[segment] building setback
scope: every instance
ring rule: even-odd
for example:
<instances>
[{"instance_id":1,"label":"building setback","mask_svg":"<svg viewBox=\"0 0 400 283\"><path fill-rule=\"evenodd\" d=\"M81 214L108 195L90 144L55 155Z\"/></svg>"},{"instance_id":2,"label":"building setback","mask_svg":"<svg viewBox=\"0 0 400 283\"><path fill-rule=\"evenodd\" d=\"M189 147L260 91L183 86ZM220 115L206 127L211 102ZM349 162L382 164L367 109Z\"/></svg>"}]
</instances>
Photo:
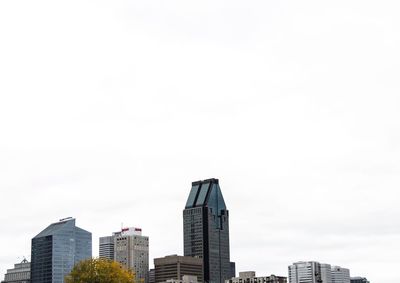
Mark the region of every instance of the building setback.
<instances>
[{"instance_id":1,"label":"building setback","mask_svg":"<svg viewBox=\"0 0 400 283\"><path fill-rule=\"evenodd\" d=\"M172 255L161 258L154 258L154 265L155 283L165 282L168 280L183 280L183 276L187 275L190 276L196 276L198 282L203 282L203 263L202 259L193 257L180 256L176 255Z\"/></svg>"},{"instance_id":2,"label":"building setback","mask_svg":"<svg viewBox=\"0 0 400 283\"><path fill-rule=\"evenodd\" d=\"M208 180L193 182L192 187L183 212L184 244L184 256L198 257L203 260L203 281L209 283L224 283L226 279L229 279L232 274L230 258L229 237L229 213L226 207L219 185L218 179L208 179Z\"/></svg>"},{"instance_id":3,"label":"building setback","mask_svg":"<svg viewBox=\"0 0 400 283\"><path fill-rule=\"evenodd\" d=\"M25 258L21 263L15 264L13 269L8 269L4 279L5 280L0 283L30 283L30 262L28 262Z\"/></svg>"},{"instance_id":4,"label":"building setback","mask_svg":"<svg viewBox=\"0 0 400 283\"><path fill-rule=\"evenodd\" d=\"M257 277L255 271L248 271L244 272L239 272L239 277L234 277L230 279L225 281L225 283L287 283L287 277L279 276L272 275L268 276Z\"/></svg>"},{"instance_id":5,"label":"building setback","mask_svg":"<svg viewBox=\"0 0 400 283\"><path fill-rule=\"evenodd\" d=\"M67 218L52 224L45 229L32 239L31 256L31 283L63 283L66 275L71 271L75 264L81 261L92 257L92 237L91 233L75 226L75 219L71 218Z\"/></svg>"}]
</instances>

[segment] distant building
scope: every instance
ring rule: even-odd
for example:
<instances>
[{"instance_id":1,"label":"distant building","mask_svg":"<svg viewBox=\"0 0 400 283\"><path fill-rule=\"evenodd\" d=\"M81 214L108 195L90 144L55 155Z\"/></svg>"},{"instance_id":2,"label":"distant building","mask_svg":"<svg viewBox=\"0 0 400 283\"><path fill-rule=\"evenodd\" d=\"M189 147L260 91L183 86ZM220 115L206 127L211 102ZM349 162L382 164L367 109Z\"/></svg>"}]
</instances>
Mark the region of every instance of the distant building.
<instances>
[{"instance_id":1,"label":"distant building","mask_svg":"<svg viewBox=\"0 0 400 283\"><path fill-rule=\"evenodd\" d=\"M229 278L233 278L236 277L236 266L235 262L230 262L230 273Z\"/></svg>"},{"instance_id":2,"label":"distant building","mask_svg":"<svg viewBox=\"0 0 400 283\"><path fill-rule=\"evenodd\" d=\"M226 279L229 279L232 273L230 258L229 235L229 214L223 198L218 179L208 179L208 180L193 182L183 213L184 239L184 255L188 256L201 258L203 261L203 272L202 281L209 283L224 283Z\"/></svg>"},{"instance_id":3,"label":"distant building","mask_svg":"<svg viewBox=\"0 0 400 283\"><path fill-rule=\"evenodd\" d=\"M287 277L277 276L274 275L257 277L255 271L247 271L245 272L239 272L239 277L234 277L230 279L225 281L225 283L287 283Z\"/></svg>"},{"instance_id":4,"label":"distant building","mask_svg":"<svg viewBox=\"0 0 400 283\"><path fill-rule=\"evenodd\" d=\"M340 267L341 266L332 266L331 269L332 279L332 283L350 283L350 273L349 269Z\"/></svg>"},{"instance_id":5,"label":"distant building","mask_svg":"<svg viewBox=\"0 0 400 283\"><path fill-rule=\"evenodd\" d=\"M184 275L181 280L171 279L167 280L166 283L198 283L197 277L196 276Z\"/></svg>"},{"instance_id":6,"label":"distant building","mask_svg":"<svg viewBox=\"0 0 400 283\"><path fill-rule=\"evenodd\" d=\"M289 267L289 283L350 283L350 273L349 269L344 268L337 266L332 266L329 264L327 264L311 261L307 262L299 262L295 263Z\"/></svg>"},{"instance_id":7,"label":"distant building","mask_svg":"<svg viewBox=\"0 0 400 283\"><path fill-rule=\"evenodd\" d=\"M321 277L322 283L333 283L332 280L332 273L331 268L332 268L330 264L326 264L322 263L320 264L321 268Z\"/></svg>"},{"instance_id":8,"label":"distant building","mask_svg":"<svg viewBox=\"0 0 400 283\"><path fill-rule=\"evenodd\" d=\"M172 255L161 258L154 258L155 274L155 282L158 283L165 282L170 279L177 280L183 280L184 275L196 276L196 280L199 282L203 282L203 272L202 270L203 266L203 262L201 258L189 257L175 255Z\"/></svg>"},{"instance_id":9,"label":"distant building","mask_svg":"<svg viewBox=\"0 0 400 283\"><path fill-rule=\"evenodd\" d=\"M311 262L297 262L288 267L289 271L289 283L322 283L321 268L321 264L317 262L309 261Z\"/></svg>"},{"instance_id":10,"label":"distant building","mask_svg":"<svg viewBox=\"0 0 400 283\"><path fill-rule=\"evenodd\" d=\"M28 262L25 258L21 263L15 264L13 269L8 269L4 279L5 280L0 283L30 283L30 262Z\"/></svg>"},{"instance_id":11,"label":"distant building","mask_svg":"<svg viewBox=\"0 0 400 283\"><path fill-rule=\"evenodd\" d=\"M149 282L149 238L146 236L142 236L142 228L130 227L128 228L124 228L119 232L114 232L112 236L100 237L99 242L99 257L116 261L135 272L136 278L140 281L147 283Z\"/></svg>"},{"instance_id":12,"label":"distant building","mask_svg":"<svg viewBox=\"0 0 400 283\"><path fill-rule=\"evenodd\" d=\"M32 239L31 256L31 283L63 283L66 275L71 271L75 264L81 261L92 257L92 237L91 233L76 226L74 218L67 218L52 224L45 229Z\"/></svg>"},{"instance_id":13,"label":"distant building","mask_svg":"<svg viewBox=\"0 0 400 283\"><path fill-rule=\"evenodd\" d=\"M149 272L149 283L155 283L155 269L150 269Z\"/></svg>"},{"instance_id":14,"label":"distant building","mask_svg":"<svg viewBox=\"0 0 400 283\"><path fill-rule=\"evenodd\" d=\"M114 260L114 236L108 236L104 237L100 237L99 242L99 258Z\"/></svg>"},{"instance_id":15,"label":"distant building","mask_svg":"<svg viewBox=\"0 0 400 283\"><path fill-rule=\"evenodd\" d=\"M368 278L360 277L351 277L350 280L351 283L371 283L366 279Z\"/></svg>"}]
</instances>

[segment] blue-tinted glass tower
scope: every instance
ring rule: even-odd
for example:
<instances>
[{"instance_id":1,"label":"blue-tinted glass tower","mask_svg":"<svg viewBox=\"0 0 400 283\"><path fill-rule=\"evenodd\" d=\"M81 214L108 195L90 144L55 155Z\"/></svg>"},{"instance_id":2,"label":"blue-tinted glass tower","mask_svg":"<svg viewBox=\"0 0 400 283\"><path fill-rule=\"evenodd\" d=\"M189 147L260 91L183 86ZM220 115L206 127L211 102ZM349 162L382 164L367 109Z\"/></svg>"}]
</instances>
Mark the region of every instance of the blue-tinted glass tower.
<instances>
[{"instance_id":1,"label":"blue-tinted glass tower","mask_svg":"<svg viewBox=\"0 0 400 283\"><path fill-rule=\"evenodd\" d=\"M86 259L91 258L92 254L92 237L91 233L75 226L75 219L68 218L52 224L32 239L31 258L31 283L63 283L65 277L79 261Z\"/></svg>"},{"instance_id":2,"label":"blue-tinted glass tower","mask_svg":"<svg viewBox=\"0 0 400 283\"><path fill-rule=\"evenodd\" d=\"M184 225L184 255L189 256L198 257L203 259L203 274L204 282L213 283L224 283L226 279L230 279L231 272L232 272L230 260L229 235L229 214L224 201L219 185L218 179L208 179L208 180L193 182L191 190L183 213Z\"/></svg>"}]
</instances>

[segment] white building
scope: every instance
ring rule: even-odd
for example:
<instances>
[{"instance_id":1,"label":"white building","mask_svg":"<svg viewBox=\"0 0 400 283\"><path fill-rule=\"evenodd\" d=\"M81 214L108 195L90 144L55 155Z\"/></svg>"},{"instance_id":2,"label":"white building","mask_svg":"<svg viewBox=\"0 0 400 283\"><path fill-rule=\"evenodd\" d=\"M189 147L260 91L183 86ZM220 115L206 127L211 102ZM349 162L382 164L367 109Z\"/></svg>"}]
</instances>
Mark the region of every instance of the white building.
<instances>
[{"instance_id":1,"label":"white building","mask_svg":"<svg viewBox=\"0 0 400 283\"><path fill-rule=\"evenodd\" d=\"M349 283L351 282L350 277L350 273L349 269L340 267L341 266L333 266L331 267L332 279L332 283Z\"/></svg>"},{"instance_id":2,"label":"white building","mask_svg":"<svg viewBox=\"0 0 400 283\"><path fill-rule=\"evenodd\" d=\"M29 283L30 281L30 262L28 262L25 258L21 263L15 264L13 269L8 269L4 279L5 280L0 283Z\"/></svg>"},{"instance_id":3,"label":"white building","mask_svg":"<svg viewBox=\"0 0 400 283\"><path fill-rule=\"evenodd\" d=\"M321 277L322 283L334 283L332 282L332 278L331 265L330 264L326 264L322 263L320 264L321 268Z\"/></svg>"},{"instance_id":4,"label":"white building","mask_svg":"<svg viewBox=\"0 0 400 283\"><path fill-rule=\"evenodd\" d=\"M350 283L350 273L349 269L344 268L337 266L331 266L330 264L326 264L312 261L308 262L301 262L293 263L293 265L289 266L289 283Z\"/></svg>"},{"instance_id":5,"label":"white building","mask_svg":"<svg viewBox=\"0 0 400 283\"><path fill-rule=\"evenodd\" d=\"M137 280L148 283L149 263L149 238L146 236L142 236L142 231L140 228L130 227L128 228L124 228L119 232L115 232L110 236L100 238L99 251L99 258L105 258L116 261L135 272Z\"/></svg>"},{"instance_id":6,"label":"white building","mask_svg":"<svg viewBox=\"0 0 400 283\"><path fill-rule=\"evenodd\" d=\"M322 282L321 271L321 267L320 263L311 261L309 262L297 262L288 267L289 271L289 283L320 283Z\"/></svg>"},{"instance_id":7,"label":"white building","mask_svg":"<svg viewBox=\"0 0 400 283\"><path fill-rule=\"evenodd\" d=\"M287 278L285 277L272 275L268 276L263 276L257 277L255 271L247 271L245 272L239 272L239 277L234 277L228 280L225 280L225 283L287 283Z\"/></svg>"}]
</instances>

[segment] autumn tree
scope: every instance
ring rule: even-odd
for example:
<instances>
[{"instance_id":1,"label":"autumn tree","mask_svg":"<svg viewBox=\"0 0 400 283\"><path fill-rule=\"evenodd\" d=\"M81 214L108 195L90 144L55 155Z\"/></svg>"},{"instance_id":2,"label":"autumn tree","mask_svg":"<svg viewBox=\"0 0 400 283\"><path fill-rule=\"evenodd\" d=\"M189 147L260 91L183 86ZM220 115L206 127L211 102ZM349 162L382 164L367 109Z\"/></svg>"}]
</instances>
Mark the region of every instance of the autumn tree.
<instances>
[{"instance_id":1,"label":"autumn tree","mask_svg":"<svg viewBox=\"0 0 400 283\"><path fill-rule=\"evenodd\" d=\"M79 262L66 277L65 283L135 283L135 274L131 271L126 269L118 263L116 262L104 259L90 259Z\"/></svg>"}]
</instances>

